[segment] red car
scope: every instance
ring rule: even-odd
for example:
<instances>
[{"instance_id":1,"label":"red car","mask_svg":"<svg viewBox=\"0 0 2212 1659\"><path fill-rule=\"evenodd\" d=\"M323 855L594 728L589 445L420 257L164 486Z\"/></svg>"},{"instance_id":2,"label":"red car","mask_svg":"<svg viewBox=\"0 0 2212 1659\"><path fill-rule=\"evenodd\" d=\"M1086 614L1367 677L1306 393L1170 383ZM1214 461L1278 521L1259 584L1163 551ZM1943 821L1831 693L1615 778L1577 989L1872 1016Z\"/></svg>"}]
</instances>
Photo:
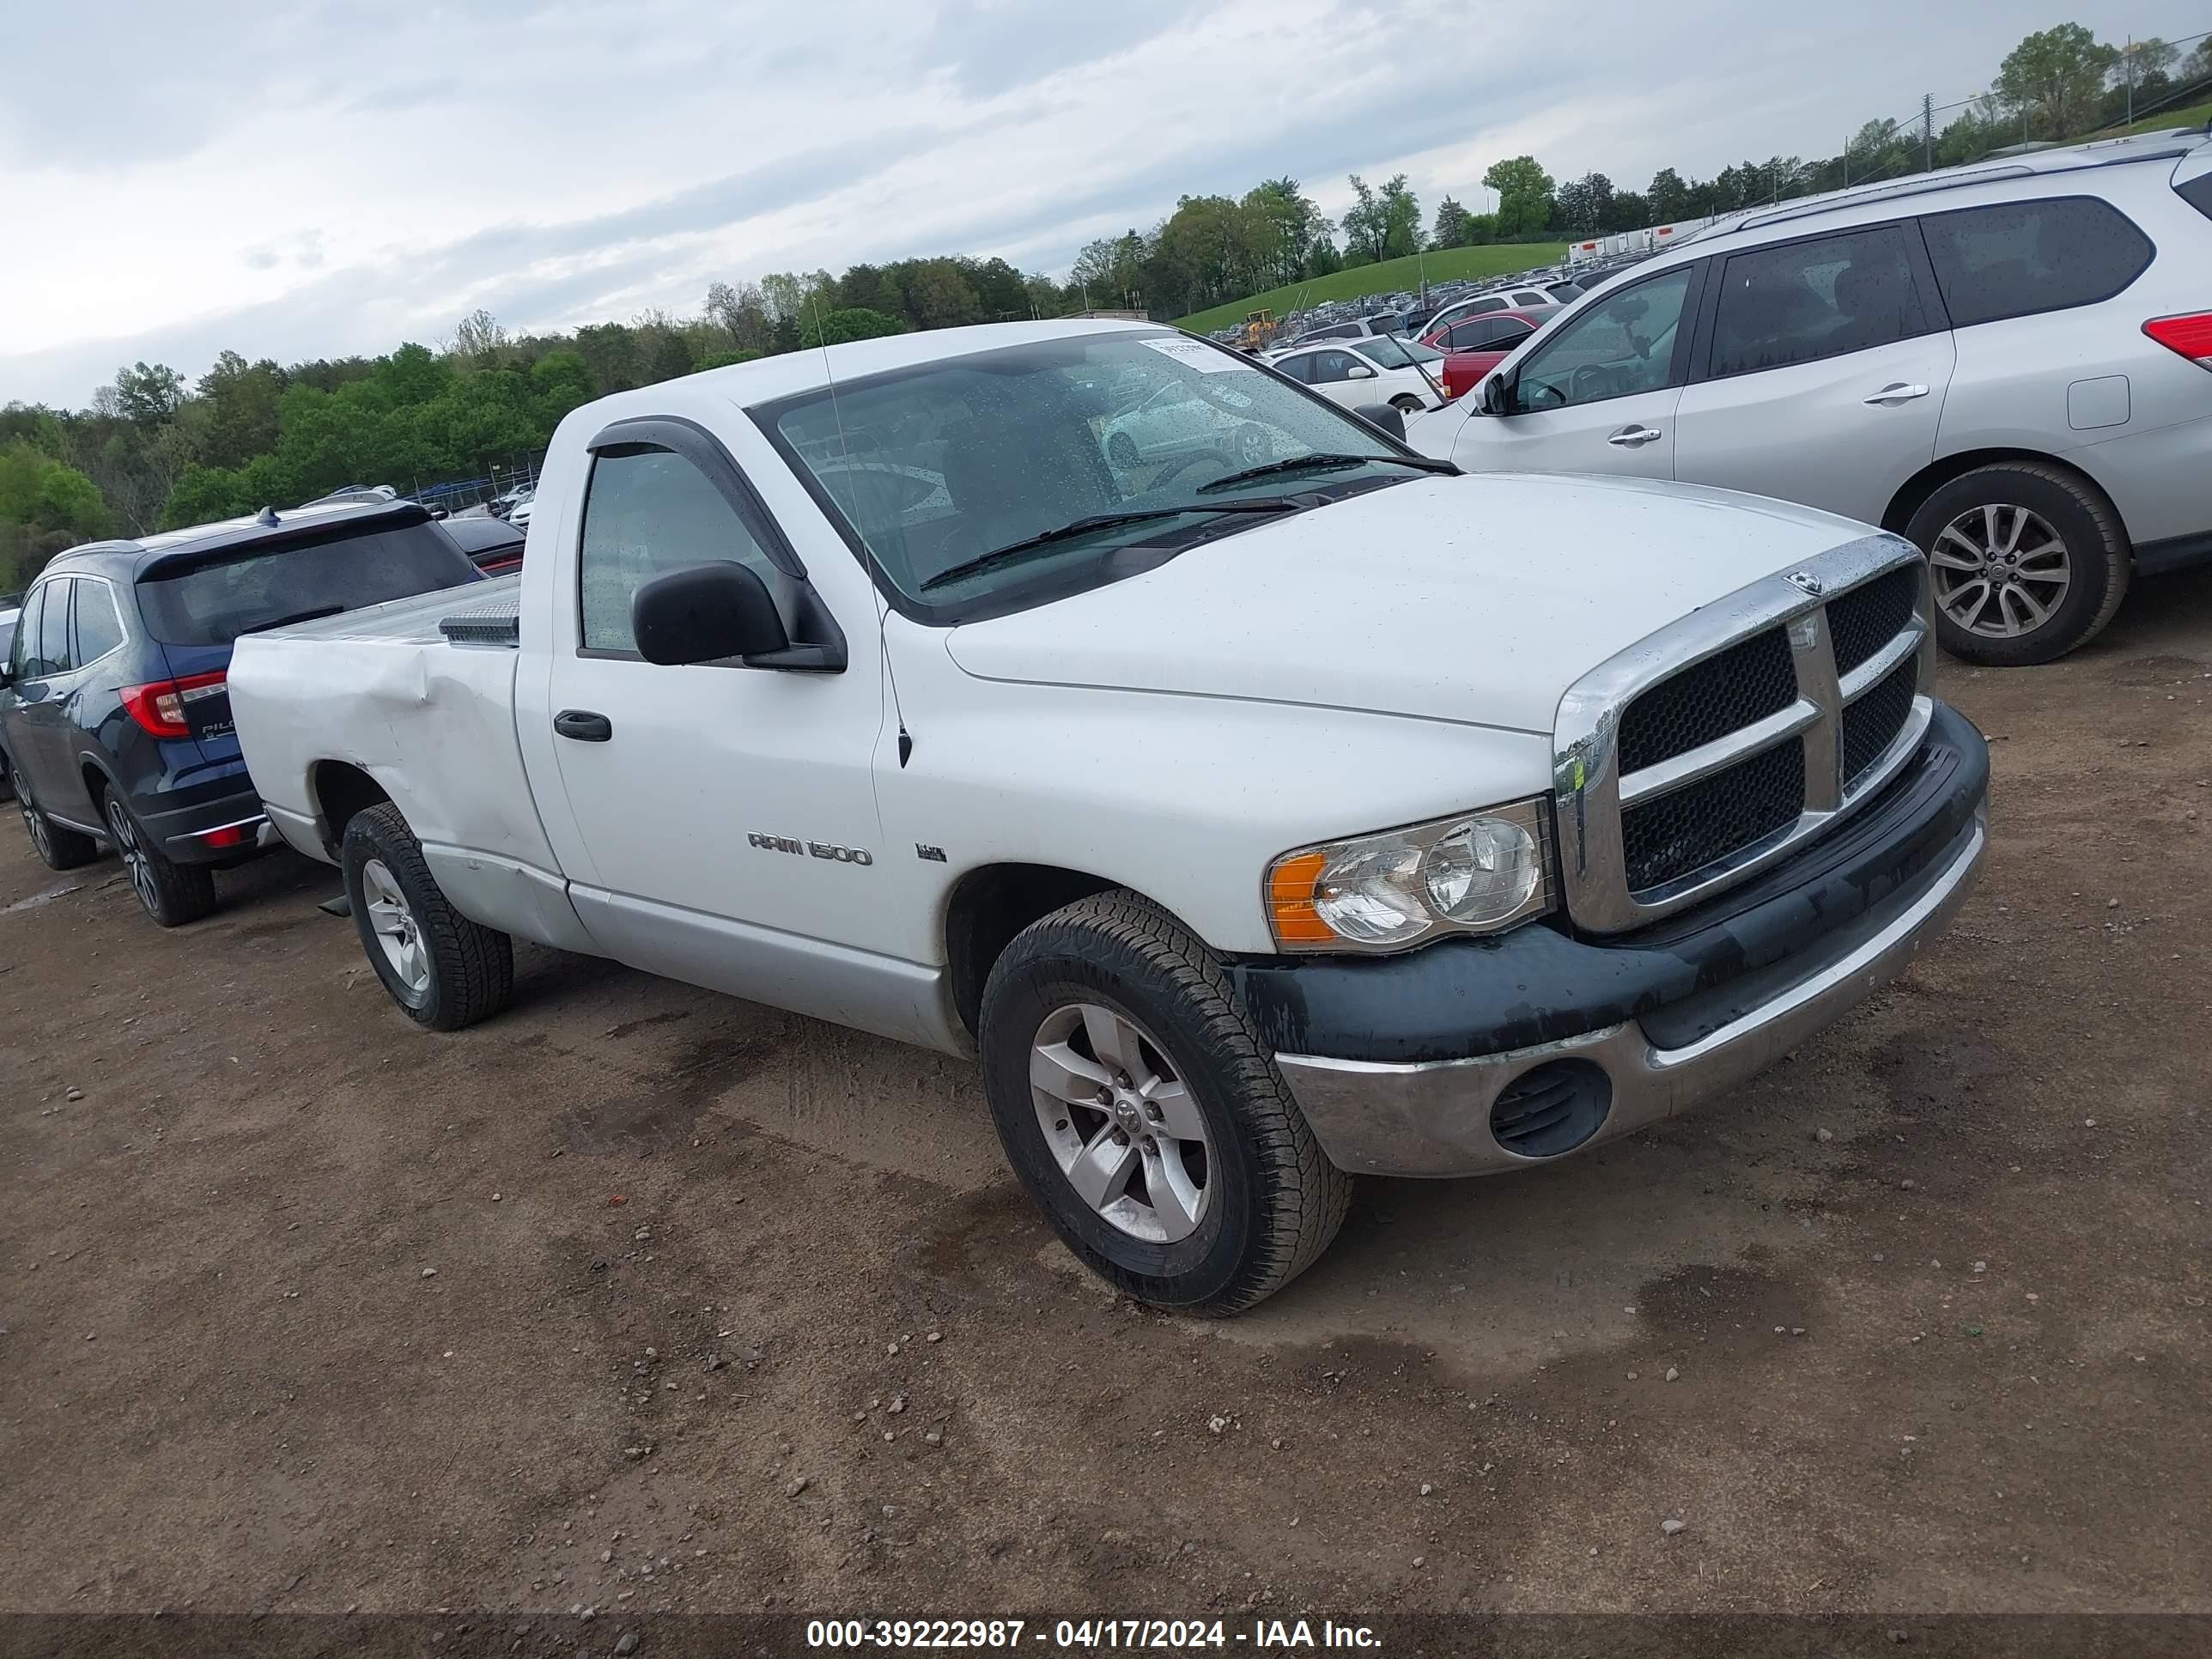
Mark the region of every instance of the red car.
<instances>
[{"instance_id":1,"label":"red car","mask_svg":"<svg viewBox=\"0 0 2212 1659\"><path fill-rule=\"evenodd\" d=\"M1447 398L1455 401L1475 386L1555 313L1504 309L1464 318L1424 336L1423 343L1447 353L1442 375Z\"/></svg>"}]
</instances>

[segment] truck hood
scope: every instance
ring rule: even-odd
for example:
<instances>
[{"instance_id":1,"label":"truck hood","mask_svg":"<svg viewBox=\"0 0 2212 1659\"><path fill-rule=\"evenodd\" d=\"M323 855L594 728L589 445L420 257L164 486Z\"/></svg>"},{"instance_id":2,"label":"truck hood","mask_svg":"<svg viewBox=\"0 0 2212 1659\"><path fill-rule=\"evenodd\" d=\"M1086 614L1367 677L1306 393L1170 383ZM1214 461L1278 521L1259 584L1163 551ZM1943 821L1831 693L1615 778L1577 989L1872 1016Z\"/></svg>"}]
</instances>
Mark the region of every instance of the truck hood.
<instances>
[{"instance_id":1,"label":"truck hood","mask_svg":"<svg viewBox=\"0 0 2212 1659\"><path fill-rule=\"evenodd\" d=\"M1651 480L1492 473L1416 478L1202 544L1154 570L1044 606L954 629L946 647L958 667L977 678L1300 703L1549 733L1562 692L1589 670L1669 622L1820 551L1874 533L1865 525L1761 497Z\"/></svg>"}]
</instances>

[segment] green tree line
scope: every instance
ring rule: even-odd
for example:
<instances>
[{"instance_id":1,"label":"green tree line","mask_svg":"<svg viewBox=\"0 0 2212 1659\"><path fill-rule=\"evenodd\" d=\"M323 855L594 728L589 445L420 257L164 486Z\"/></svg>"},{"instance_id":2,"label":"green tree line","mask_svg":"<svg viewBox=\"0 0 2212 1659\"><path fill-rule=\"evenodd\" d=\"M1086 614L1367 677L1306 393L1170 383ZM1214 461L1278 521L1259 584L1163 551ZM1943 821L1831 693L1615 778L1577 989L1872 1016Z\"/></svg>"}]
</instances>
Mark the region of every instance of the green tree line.
<instances>
[{"instance_id":1,"label":"green tree line","mask_svg":"<svg viewBox=\"0 0 2212 1659\"><path fill-rule=\"evenodd\" d=\"M2030 33L2002 59L1987 94L1948 110L1945 122L1869 120L1833 157L1749 159L1703 179L1663 167L1641 191L1619 188L1601 172L1557 181L1533 155L1498 159L1480 178L1496 204L1474 213L1447 192L1428 216L1404 177L1348 179L1352 204L1332 222L1291 176L1264 179L1241 195L1184 196L1158 225L1090 241L1062 283L994 259L948 255L712 283L695 318L656 312L561 333L510 335L486 312L472 313L437 349L410 343L386 356L280 364L228 351L195 383L158 362L123 368L84 410L10 404L0 409L0 590L19 586L58 549L101 533L139 534L308 498L349 483L390 483L407 490L526 463L540 453L562 416L590 398L748 358L885 333L1124 307L1180 317L1263 290L1431 248L1595 235L1680 221L1973 160L2015 143L2059 141L2173 105L2212 86L2212 36L2187 52L2155 38L2115 48L2076 22Z\"/></svg>"}]
</instances>

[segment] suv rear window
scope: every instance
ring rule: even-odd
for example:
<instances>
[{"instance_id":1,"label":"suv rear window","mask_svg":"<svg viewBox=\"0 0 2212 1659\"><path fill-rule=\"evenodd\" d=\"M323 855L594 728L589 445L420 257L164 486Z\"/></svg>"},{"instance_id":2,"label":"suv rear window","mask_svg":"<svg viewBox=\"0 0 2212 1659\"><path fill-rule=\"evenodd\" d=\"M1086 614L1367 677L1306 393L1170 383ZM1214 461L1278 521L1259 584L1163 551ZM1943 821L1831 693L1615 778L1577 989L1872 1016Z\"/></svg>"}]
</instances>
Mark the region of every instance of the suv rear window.
<instances>
[{"instance_id":1,"label":"suv rear window","mask_svg":"<svg viewBox=\"0 0 2212 1659\"><path fill-rule=\"evenodd\" d=\"M137 583L140 607L149 633L161 642L181 646L226 646L244 634L446 588L477 579L476 568L449 538L427 522L276 547L248 547L173 573L159 571Z\"/></svg>"},{"instance_id":2,"label":"suv rear window","mask_svg":"<svg viewBox=\"0 0 2212 1659\"><path fill-rule=\"evenodd\" d=\"M2194 208L2209 219L2212 219L2212 172L2208 172L2176 186L2178 192Z\"/></svg>"},{"instance_id":3,"label":"suv rear window","mask_svg":"<svg viewBox=\"0 0 2212 1659\"><path fill-rule=\"evenodd\" d=\"M1937 281L1954 327L2097 303L2121 293L2149 265L2154 251L2152 243L2131 221L2109 204L2094 198L2063 198L2022 201L1926 216L1921 221Z\"/></svg>"}]
</instances>

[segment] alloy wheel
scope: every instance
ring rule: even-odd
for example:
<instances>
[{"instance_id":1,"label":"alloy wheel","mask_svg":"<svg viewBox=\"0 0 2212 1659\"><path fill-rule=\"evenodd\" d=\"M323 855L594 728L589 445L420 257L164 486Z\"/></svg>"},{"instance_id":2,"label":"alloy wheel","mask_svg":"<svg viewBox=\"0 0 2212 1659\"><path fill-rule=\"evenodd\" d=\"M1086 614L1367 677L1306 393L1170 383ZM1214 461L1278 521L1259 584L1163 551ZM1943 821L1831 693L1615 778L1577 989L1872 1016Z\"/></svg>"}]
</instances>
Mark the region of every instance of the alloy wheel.
<instances>
[{"instance_id":1,"label":"alloy wheel","mask_svg":"<svg viewBox=\"0 0 2212 1659\"><path fill-rule=\"evenodd\" d=\"M1214 1154L1204 1116L1156 1041L1129 1018L1096 1004L1067 1004L1054 1010L1039 1026L1031 1042L1030 1085L1037 1120L1048 1151L1079 1197L1107 1223L1133 1237L1155 1243L1173 1243L1194 1233L1208 1210Z\"/></svg>"},{"instance_id":2,"label":"alloy wheel","mask_svg":"<svg viewBox=\"0 0 2212 1659\"><path fill-rule=\"evenodd\" d=\"M362 866L362 881L370 927L392 969L410 994L418 997L428 990L433 968L419 922L395 878L381 860L370 859Z\"/></svg>"},{"instance_id":3,"label":"alloy wheel","mask_svg":"<svg viewBox=\"0 0 2212 1659\"><path fill-rule=\"evenodd\" d=\"M51 862L52 850L50 836L42 815L37 809L29 793L27 781L21 774L13 774L13 782L20 811L33 846L43 860Z\"/></svg>"},{"instance_id":4,"label":"alloy wheel","mask_svg":"<svg viewBox=\"0 0 2212 1659\"><path fill-rule=\"evenodd\" d=\"M2039 514L2021 505L1991 504L1968 509L1954 519L1935 538L1929 552L1936 603L1948 618L1964 631L1987 637L2014 638L2043 626L2057 610L2071 584L2070 555L2063 537Z\"/></svg>"},{"instance_id":5,"label":"alloy wheel","mask_svg":"<svg viewBox=\"0 0 2212 1659\"><path fill-rule=\"evenodd\" d=\"M149 860L142 845L136 827L121 801L111 794L106 801L105 815L110 830L110 836L136 894L149 915L158 915L161 900Z\"/></svg>"}]
</instances>

